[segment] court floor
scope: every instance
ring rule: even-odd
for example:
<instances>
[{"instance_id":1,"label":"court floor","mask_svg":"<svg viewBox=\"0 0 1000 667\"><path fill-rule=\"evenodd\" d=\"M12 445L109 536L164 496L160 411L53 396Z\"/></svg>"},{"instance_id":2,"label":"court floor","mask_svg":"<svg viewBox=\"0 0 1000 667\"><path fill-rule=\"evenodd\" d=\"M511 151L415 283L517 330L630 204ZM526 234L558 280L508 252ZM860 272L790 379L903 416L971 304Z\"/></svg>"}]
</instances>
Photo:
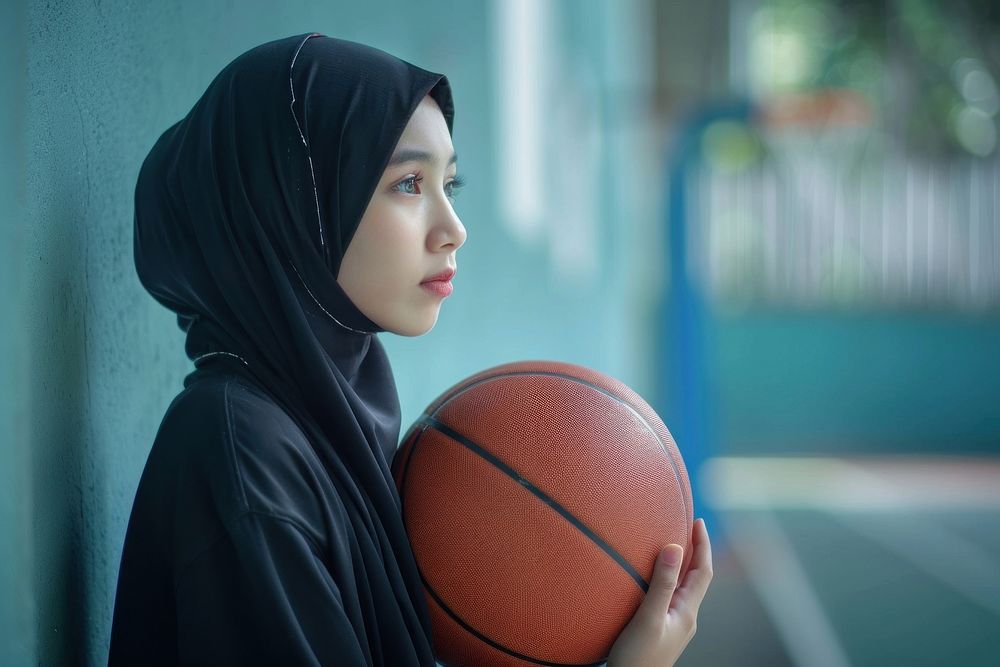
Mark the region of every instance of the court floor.
<instances>
[{"instance_id":1,"label":"court floor","mask_svg":"<svg viewBox=\"0 0 1000 667\"><path fill-rule=\"evenodd\" d=\"M682 667L738 665L787 665L824 667L901 665L1000 666L1000 459L930 458L845 458L714 458L698 474L718 525L713 532L716 578L701 611L697 635L678 664Z\"/></svg>"}]
</instances>

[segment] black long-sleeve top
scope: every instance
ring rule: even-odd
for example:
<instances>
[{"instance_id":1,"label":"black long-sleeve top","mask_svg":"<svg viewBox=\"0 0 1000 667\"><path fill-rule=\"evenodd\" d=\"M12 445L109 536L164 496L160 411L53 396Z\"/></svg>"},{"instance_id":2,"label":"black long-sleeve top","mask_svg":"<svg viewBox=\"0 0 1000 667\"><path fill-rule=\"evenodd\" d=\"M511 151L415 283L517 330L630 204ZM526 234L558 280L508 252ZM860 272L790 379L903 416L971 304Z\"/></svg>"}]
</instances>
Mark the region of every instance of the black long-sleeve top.
<instances>
[{"instance_id":1,"label":"black long-sleeve top","mask_svg":"<svg viewBox=\"0 0 1000 667\"><path fill-rule=\"evenodd\" d=\"M379 636L369 636L360 615L351 612L374 603L363 577L335 577L332 572L361 572L380 564L359 562L357 544L340 498L308 442L293 420L260 389L236 375L213 373L191 384L171 403L157 435L140 482L125 539L114 612L109 663L115 665L201 664L366 665L374 652L384 664L394 664L393 643L381 644Z\"/></svg>"}]
</instances>

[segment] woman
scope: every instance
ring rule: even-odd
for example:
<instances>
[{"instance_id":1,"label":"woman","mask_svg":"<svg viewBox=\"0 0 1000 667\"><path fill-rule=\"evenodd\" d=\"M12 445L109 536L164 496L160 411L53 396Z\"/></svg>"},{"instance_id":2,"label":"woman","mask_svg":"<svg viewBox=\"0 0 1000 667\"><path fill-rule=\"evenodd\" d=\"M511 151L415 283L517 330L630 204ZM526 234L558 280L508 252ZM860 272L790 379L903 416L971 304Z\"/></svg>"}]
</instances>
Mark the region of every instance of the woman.
<instances>
[{"instance_id":1,"label":"woman","mask_svg":"<svg viewBox=\"0 0 1000 667\"><path fill-rule=\"evenodd\" d=\"M448 79L366 46L313 33L273 41L250 50L222 70L186 117L163 133L144 162L136 186L135 261L144 288L176 314L195 368L165 414L140 481L127 531L118 582L109 659L110 664L434 665L430 625L418 571L400 518L400 502L388 468L398 442L401 415L391 368L376 332L420 335L433 328L446 290L424 283L452 270L467 233L450 204L459 180L451 138L454 111ZM669 665L686 643L711 570L707 539L699 522L695 574L669 616L671 567L658 567L646 604L615 646L614 667L643 664L647 656Z\"/></svg>"}]
</instances>

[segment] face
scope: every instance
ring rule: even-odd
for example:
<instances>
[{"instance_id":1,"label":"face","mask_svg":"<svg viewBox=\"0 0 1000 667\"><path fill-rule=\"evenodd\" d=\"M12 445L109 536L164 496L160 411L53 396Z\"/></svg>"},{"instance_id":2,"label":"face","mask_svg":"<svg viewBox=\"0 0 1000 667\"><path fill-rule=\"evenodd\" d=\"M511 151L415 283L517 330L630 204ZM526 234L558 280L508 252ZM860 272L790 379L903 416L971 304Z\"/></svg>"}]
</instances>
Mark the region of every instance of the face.
<instances>
[{"instance_id":1,"label":"face","mask_svg":"<svg viewBox=\"0 0 1000 667\"><path fill-rule=\"evenodd\" d=\"M445 295L421 283L445 270L457 268L456 253L466 239L466 230L453 209L452 198L457 188L455 154L445 119L437 104L430 96L425 96L411 117L402 135L342 259L337 280L354 304L370 319L384 329L404 336L418 336L433 328Z\"/></svg>"}]
</instances>

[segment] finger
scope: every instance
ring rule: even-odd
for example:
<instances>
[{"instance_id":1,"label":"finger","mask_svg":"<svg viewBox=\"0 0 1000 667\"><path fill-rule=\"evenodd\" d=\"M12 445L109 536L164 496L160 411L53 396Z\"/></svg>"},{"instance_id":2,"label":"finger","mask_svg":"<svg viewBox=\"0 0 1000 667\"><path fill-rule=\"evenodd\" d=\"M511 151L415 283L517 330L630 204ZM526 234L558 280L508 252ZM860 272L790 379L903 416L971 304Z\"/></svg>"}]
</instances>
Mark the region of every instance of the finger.
<instances>
[{"instance_id":1,"label":"finger","mask_svg":"<svg viewBox=\"0 0 1000 667\"><path fill-rule=\"evenodd\" d=\"M680 568L683 558L683 548L676 544L669 544L661 550L654 566L654 570L647 593L644 599L636 613L645 615L652 619L661 619L665 618L670 608L670 603L677 585Z\"/></svg>"},{"instance_id":2,"label":"finger","mask_svg":"<svg viewBox=\"0 0 1000 667\"><path fill-rule=\"evenodd\" d=\"M712 554L709 536L703 519L699 519L695 524L692 537L693 549L691 563L683 581L673 597L673 607L685 606L696 612L705 596L713 575Z\"/></svg>"},{"instance_id":3,"label":"finger","mask_svg":"<svg viewBox=\"0 0 1000 667\"><path fill-rule=\"evenodd\" d=\"M695 523L692 536L693 546L694 550L692 554L691 567L700 570L706 570L711 571L712 567L712 555L710 539L704 519L700 518Z\"/></svg>"}]
</instances>

